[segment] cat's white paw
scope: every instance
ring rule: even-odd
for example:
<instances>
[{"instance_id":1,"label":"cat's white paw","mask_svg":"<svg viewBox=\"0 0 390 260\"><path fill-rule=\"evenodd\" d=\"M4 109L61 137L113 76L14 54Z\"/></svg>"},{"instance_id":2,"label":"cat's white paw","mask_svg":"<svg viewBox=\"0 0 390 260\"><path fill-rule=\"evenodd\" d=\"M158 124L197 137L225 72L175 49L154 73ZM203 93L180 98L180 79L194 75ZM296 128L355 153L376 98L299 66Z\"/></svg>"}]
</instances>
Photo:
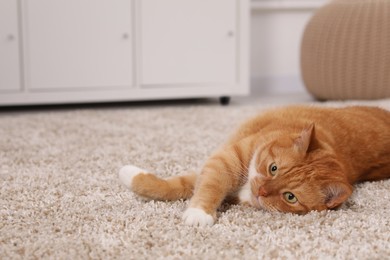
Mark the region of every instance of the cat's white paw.
<instances>
[{"instance_id":1,"label":"cat's white paw","mask_svg":"<svg viewBox=\"0 0 390 260\"><path fill-rule=\"evenodd\" d=\"M199 226L203 227L208 226L212 226L214 223L214 219L211 215L206 213L204 210L197 208L192 208L190 207L184 212L183 217L185 224L193 226Z\"/></svg>"},{"instance_id":2,"label":"cat's white paw","mask_svg":"<svg viewBox=\"0 0 390 260\"><path fill-rule=\"evenodd\" d=\"M119 175L119 178L124 185L129 188L131 188L131 185L134 177L141 173L146 173L147 171L132 165L126 165L121 168L118 175Z\"/></svg>"}]
</instances>

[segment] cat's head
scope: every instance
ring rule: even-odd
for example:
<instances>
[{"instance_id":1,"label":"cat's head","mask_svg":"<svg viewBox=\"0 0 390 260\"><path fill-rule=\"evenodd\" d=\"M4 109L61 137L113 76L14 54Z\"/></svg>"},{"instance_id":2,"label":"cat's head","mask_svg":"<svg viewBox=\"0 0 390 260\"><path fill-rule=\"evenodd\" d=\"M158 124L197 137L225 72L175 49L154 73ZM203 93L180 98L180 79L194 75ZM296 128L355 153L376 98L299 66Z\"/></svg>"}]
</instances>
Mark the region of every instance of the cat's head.
<instances>
[{"instance_id":1,"label":"cat's head","mask_svg":"<svg viewBox=\"0 0 390 260\"><path fill-rule=\"evenodd\" d=\"M324 149L320 149L321 146L315 136L314 123L305 129L299 134L280 135L276 138L272 138L267 142L263 143L255 154L251 162L249 176L251 183L252 198L254 206L272 211L289 212L303 214L313 210L321 211L327 209L333 209L338 207L352 194L352 187L348 182L342 166L334 155Z\"/></svg>"}]
</instances>

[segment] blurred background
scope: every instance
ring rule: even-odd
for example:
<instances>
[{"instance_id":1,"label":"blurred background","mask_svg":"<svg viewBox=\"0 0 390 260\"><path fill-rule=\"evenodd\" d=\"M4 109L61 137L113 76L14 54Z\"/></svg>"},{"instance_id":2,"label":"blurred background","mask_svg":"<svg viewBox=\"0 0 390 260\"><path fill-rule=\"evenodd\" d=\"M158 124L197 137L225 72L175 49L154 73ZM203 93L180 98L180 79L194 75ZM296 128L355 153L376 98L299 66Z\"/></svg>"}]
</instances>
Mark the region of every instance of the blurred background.
<instances>
[{"instance_id":1,"label":"blurred background","mask_svg":"<svg viewBox=\"0 0 390 260\"><path fill-rule=\"evenodd\" d=\"M72 1L54 0L18 1L0 0L0 105L8 105L126 101L186 98L245 96L249 94L262 96L295 93L307 94L302 82L300 72L300 47L304 29L313 13L324 4L326 0L129 0L88 0Z\"/></svg>"},{"instance_id":2,"label":"blurred background","mask_svg":"<svg viewBox=\"0 0 390 260\"><path fill-rule=\"evenodd\" d=\"M300 74L300 45L305 27L315 11L327 2L327 0L252 0L251 5L251 53L250 57L251 67L250 73L251 77L251 85L253 90L261 95L274 94L299 93L306 93Z\"/></svg>"}]
</instances>

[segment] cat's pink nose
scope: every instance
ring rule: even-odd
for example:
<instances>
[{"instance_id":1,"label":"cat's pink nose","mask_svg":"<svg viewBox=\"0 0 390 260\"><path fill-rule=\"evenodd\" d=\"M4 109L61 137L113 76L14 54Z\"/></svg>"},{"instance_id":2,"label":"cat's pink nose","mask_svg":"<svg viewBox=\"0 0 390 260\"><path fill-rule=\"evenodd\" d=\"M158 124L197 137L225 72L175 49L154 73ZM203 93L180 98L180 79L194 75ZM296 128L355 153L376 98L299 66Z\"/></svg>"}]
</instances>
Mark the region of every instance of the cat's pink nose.
<instances>
[{"instance_id":1,"label":"cat's pink nose","mask_svg":"<svg viewBox=\"0 0 390 260\"><path fill-rule=\"evenodd\" d=\"M264 187L265 186L261 186L259 189L258 195L263 197L267 197L268 196L268 192L267 191Z\"/></svg>"}]
</instances>

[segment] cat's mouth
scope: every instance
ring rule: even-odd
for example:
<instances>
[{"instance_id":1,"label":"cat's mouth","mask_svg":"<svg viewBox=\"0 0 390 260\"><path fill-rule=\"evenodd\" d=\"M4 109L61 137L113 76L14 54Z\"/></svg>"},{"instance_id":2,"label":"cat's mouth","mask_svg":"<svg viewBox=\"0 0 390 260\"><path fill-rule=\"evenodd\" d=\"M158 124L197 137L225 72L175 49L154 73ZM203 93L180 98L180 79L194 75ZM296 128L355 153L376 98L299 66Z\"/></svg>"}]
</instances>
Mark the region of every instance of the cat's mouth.
<instances>
[{"instance_id":1,"label":"cat's mouth","mask_svg":"<svg viewBox=\"0 0 390 260\"><path fill-rule=\"evenodd\" d=\"M257 196L252 195L251 198L251 202L252 206L253 206L258 209L266 209L264 202Z\"/></svg>"},{"instance_id":2,"label":"cat's mouth","mask_svg":"<svg viewBox=\"0 0 390 260\"><path fill-rule=\"evenodd\" d=\"M262 200L260 196L256 196L252 195L252 204L255 208L259 209L263 209L263 210L275 212L276 211L280 211L274 207L267 205L267 203Z\"/></svg>"}]
</instances>

